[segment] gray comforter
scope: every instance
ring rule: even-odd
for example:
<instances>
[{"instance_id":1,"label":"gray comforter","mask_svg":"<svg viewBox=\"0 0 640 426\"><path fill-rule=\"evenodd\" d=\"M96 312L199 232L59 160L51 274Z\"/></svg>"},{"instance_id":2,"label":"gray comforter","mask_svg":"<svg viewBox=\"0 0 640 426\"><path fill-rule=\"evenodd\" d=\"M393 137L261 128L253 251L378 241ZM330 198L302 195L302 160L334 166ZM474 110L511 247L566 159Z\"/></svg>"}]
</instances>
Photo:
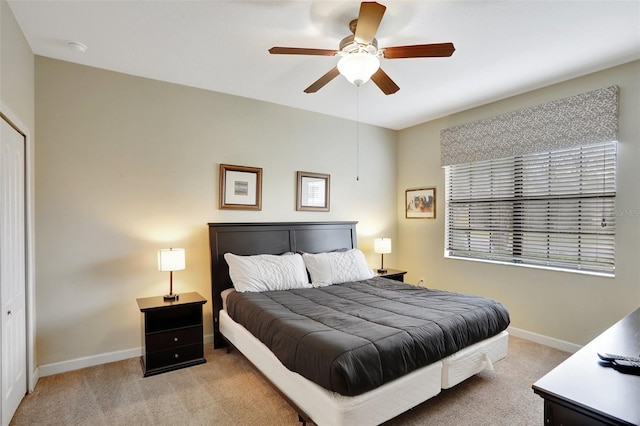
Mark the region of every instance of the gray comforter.
<instances>
[{"instance_id":1,"label":"gray comforter","mask_svg":"<svg viewBox=\"0 0 640 426\"><path fill-rule=\"evenodd\" d=\"M232 292L227 300L227 310L231 318L245 327L268 347L286 367L327 389L348 396L358 395L447 356L465 347L497 334L506 328L510 322L508 311L498 302L485 298L418 287L383 278L376 277L369 280L339 284L321 288L253 293Z\"/></svg>"}]
</instances>

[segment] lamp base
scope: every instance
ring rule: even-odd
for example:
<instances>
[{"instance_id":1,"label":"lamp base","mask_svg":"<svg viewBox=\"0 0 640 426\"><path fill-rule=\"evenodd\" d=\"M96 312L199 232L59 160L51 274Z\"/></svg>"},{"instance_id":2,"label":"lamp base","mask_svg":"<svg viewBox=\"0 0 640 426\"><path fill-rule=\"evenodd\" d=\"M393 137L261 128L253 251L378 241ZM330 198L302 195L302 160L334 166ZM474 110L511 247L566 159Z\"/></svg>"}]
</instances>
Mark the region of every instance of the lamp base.
<instances>
[{"instance_id":1,"label":"lamp base","mask_svg":"<svg viewBox=\"0 0 640 426\"><path fill-rule=\"evenodd\" d=\"M380 273L386 273L387 271L387 269L377 269L377 272Z\"/></svg>"},{"instance_id":2,"label":"lamp base","mask_svg":"<svg viewBox=\"0 0 640 426\"><path fill-rule=\"evenodd\" d=\"M177 294L169 294L164 296L164 301L176 301L179 299L179 295Z\"/></svg>"}]
</instances>

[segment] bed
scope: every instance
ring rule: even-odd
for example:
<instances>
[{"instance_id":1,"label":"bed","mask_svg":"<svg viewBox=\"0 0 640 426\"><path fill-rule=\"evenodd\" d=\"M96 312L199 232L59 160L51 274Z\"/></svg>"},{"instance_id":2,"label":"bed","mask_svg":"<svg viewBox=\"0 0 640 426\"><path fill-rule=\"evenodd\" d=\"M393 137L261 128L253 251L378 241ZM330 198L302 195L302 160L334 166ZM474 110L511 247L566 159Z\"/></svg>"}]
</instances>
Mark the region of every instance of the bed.
<instances>
[{"instance_id":1,"label":"bed","mask_svg":"<svg viewBox=\"0 0 640 426\"><path fill-rule=\"evenodd\" d=\"M497 302L475 297L474 302L483 306L473 309L482 312L498 308L498 325L493 319L486 321L491 324L488 335L479 340L478 336L460 340L460 347L443 347L439 358L437 352L424 345L416 351L413 343L400 343L404 349L389 348L387 355L381 352L378 358L383 358L395 352L402 353L401 359L410 360L391 364L416 364L412 358L414 352L435 352L424 355L414 355L422 364L374 382L362 384L360 378L346 384L334 379L334 371L326 375L331 383L340 383L336 388L317 380L324 373L313 373L319 367L312 364L309 371L294 372L296 360L291 351L306 354L302 358L313 358L313 354L325 352L298 346L292 349L282 349L290 344L277 337L273 351L264 343L275 338L260 335L260 323L243 325L232 319L253 306L240 303L254 303L253 299L267 301L264 313L245 315L250 318L270 314L268 321L283 321L271 307L274 303L289 303L288 308L299 305L302 298L339 300L342 305L349 305L347 294L354 294L358 303L364 293L368 299L373 288L396 298L393 286L402 286L401 291L427 291L412 286L377 277L318 288L259 293L239 293L234 291L225 254L230 253L245 257L259 255L282 255L286 253L330 253L348 250L357 252L356 222L295 222L287 223L209 223L211 260L214 336L214 348L232 345L251 361L296 410L302 423L310 422L321 425L366 424L378 424L390 419L487 368L492 369L493 363L506 356L508 335L505 330L508 323L508 314ZM326 332L332 342L350 334L353 327L369 330L366 324L349 325L349 332L335 334L333 322L329 322ZM425 323L425 334L449 327L446 318L444 323L434 326ZM288 314L296 324L307 315L308 307L302 306L302 313ZM454 297L472 298L468 296L432 291L442 300ZM339 308L330 306L319 314L324 318L328 309L332 311L329 321L335 321L333 310ZM376 371L371 365L363 364L360 372ZM227 310L223 299L228 297L231 309ZM396 335L382 337L384 341L395 340ZM456 304L439 310L457 309ZM294 343L298 344L305 339L295 337ZM323 335L314 328L312 336ZM417 313L424 311L424 306L418 306ZM470 332L466 331L455 334L465 336ZM301 327L319 327L309 323ZM388 321L406 321L392 318ZM334 353L328 357L335 360Z\"/></svg>"}]
</instances>

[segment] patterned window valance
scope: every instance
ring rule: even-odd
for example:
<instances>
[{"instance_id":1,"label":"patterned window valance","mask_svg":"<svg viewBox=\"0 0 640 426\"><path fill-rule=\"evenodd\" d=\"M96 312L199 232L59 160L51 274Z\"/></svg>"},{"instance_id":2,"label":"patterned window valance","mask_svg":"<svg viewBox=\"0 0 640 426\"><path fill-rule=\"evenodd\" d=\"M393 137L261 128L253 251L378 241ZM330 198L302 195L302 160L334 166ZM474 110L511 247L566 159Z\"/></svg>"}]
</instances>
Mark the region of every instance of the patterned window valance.
<instances>
[{"instance_id":1,"label":"patterned window valance","mask_svg":"<svg viewBox=\"0 0 640 426\"><path fill-rule=\"evenodd\" d=\"M618 130L618 86L611 86L589 92L498 116L442 130L440 137L442 166L464 164L480 161L548 151L617 140Z\"/></svg>"}]
</instances>

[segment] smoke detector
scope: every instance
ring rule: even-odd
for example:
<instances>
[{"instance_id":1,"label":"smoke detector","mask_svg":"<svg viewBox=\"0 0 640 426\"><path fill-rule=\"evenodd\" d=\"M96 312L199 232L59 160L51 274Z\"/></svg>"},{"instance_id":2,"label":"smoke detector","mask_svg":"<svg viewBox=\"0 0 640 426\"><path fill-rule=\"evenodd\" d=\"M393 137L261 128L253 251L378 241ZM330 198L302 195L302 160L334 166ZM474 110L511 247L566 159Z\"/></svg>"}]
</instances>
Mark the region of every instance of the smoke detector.
<instances>
[{"instance_id":1,"label":"smoke detector","mask_svg":"<svg viewBox=\"0 0 640 426\"><path fill-rule=\"evenodd\" d=\"M76 52L82 53L86 52L88 46L80 42L74 41L68 41L67 44L68 48Z\"/></svg>"}]
</instances>

